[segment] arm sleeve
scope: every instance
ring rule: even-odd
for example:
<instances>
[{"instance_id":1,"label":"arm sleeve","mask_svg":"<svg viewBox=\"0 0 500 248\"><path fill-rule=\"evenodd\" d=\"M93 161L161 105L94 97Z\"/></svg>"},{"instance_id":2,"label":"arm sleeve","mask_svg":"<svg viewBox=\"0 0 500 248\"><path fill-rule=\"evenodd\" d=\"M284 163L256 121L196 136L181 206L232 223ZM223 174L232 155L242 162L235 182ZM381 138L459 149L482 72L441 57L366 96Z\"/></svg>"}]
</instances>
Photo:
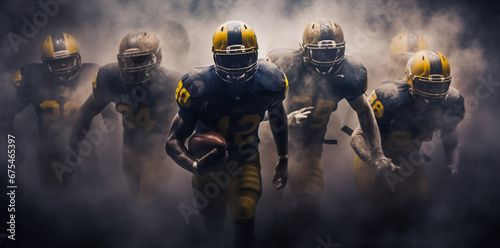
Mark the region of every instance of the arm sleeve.
<instances>
[{"instance_id":1,"label":"arm sleeve","mask_svg":"<svg viewBox=\"0 0 500 248\"><path fill-rule=\"evenodd\" d=\"M178 86L175 92L175 96L177 104L178 104L179 108L178 114L184 121L192 123L197 121L200 113L198 106L197 106L200 99L191 95L192 91L189 82L186 85L183 81L184 77L179 82Z\"/></svg>"}]
</instances>

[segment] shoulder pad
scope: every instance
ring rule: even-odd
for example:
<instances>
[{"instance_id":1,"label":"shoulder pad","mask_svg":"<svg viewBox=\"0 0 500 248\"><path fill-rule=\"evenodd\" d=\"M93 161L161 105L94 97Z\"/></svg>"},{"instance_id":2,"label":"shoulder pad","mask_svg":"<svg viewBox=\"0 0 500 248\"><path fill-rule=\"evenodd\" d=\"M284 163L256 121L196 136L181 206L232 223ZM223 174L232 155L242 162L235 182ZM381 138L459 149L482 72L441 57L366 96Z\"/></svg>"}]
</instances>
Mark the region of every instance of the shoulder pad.
<instances>
[{"instance_id":1,"label":"shoulder pad","mask_svg":"<svg viewBox=\"0 0 500 248\"><path fill-rule=\"evenodd\" d=\"M354 58L349 56L345 56L342 67L338 73L344 75L344 78L348 80L351 84L357 85L359 87L365 87L367 82L367 70L364 65Z\"/></svg>"},{"instance_id":2,"label":"shoulder pad","mask_svg":"<svg viewBox=\"0 0 500 248\"><path fill-rule=\"evenodd\" d=\"M114 88L114 84L121 78L120 71L117 63L111 63L103 66L99 68L94 79L92 83L94 91L94 93L102 97L107 96L110 90L117 90L110 88Z\"/></svg>"},{"instance_id":3,"label":"shoulder pad","mask_svg":"<svg viewBox=\"0 0 500 248\"><path fill-rule=\"evenodd\" d=\"M284 73L275 65L268 61L264 61L266 62L259 63L259 67L255 75L255 82L261 84L265 89L270 90L276 92L285 92L288 88L288 82L286 77Z\"/></svg>"},{"instance_id":4,"label":"shoulder pad","mask_svg":"<svg viewBox=\"0 0 500 248\"><path fill-rule=\"evenodd\" d=\"M32 63L34 64L29 64L22 66L15 76L14 81L16 87L30 88L38 86L39 85L35 83L42 81L40 79L44 77L45 76L43 72L43 64L39 63Z\"/></svg>"},{"instance_id":5,"label":"shoulder pad","mask_svg":"<svg viewBox=\"0 0 500 248\"><path fill-rule=\"evenodd\" d=\"M344 59L342 66L339 72L334 76L342 75L343 77L342 91L344 92L344 96L349 102L356 99L363 94L364 94L367 88L367 71L365 67L359 61L347 55Z\"/></svg>"},{"instance_id":6,"label":"shoulder pad","mask_svg":"<svg viewBox=\"0 0 500 248\"><path fill-rule=\"evenodd\" d=\"M404 100L405 92L408 92L408 84L403 84L397 81L393 80L391 81L387 81L380 85L376 88L374 90L370 96L369 100L372 107L379 102L382 113L378 113L379 119L383 114L385 112L396 111L400 107Z\"/></svg>"},{"instance_id":7,"label":"shoulder pad","mask_svg":"<svg viewBox=\"0 0 500 248\"><path fill-rule=\"evenodd\" d=\"M302 52L298 49L275 49L270 52L266 57L266 61L269 61L273 63L281 69L286 74L287 74L293 71L293 68L295 68L299 65L302 65L303 60L303 56Z\"/></svg>"},{"instance_id":8,"label":"shoulder pad","mask_svg":"<svg viewBox=\"0 0 500 248\"><path fill-rule=\"evenodd\" d=\"M460 118L461 121L464 118L465 114L465 108L464 99L457 89L450 87L447 98L446 99L443 104L443 108L451 110L452 114Z\"/></svg>"},{"instance_id":9,"label":"shoulder pad","mask_svg":"<svg viewBox=\"0 0 500 248\"><path fill-rule=\"evenodd\" d=\"M178 87L176 91L176 99L179 94L183 89L188 92L190 97L199 97L209 91L209 87L214 80L217 80L217 76L214 69L214 66L207 67L198 67L190 71L183 76L180 81Z\"/></svg>"}]
</instances>

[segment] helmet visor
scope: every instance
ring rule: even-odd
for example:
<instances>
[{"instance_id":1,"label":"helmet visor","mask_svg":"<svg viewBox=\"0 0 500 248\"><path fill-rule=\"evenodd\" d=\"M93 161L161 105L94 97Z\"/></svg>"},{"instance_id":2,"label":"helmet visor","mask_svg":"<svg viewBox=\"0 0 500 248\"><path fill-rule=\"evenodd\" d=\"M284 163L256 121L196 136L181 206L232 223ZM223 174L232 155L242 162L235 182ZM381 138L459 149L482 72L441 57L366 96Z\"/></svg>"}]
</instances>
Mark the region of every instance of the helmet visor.
<instances>
[{"instance_id":1,"label":"helmet visor","mask_svg":"<svg viewBox=\"0 0 500 248\"><path fill-rule=\"evenodd\" d=\"M322 63L334 63L340 60L343 55L340 49L334 49L314 48L307 48L306 52L308 57L315 62Z\"/></svg>"},{"instance_id":2,"label":"helmet visor","mask_svg":"<svg viewBox=\"0 0 500 248\"><path fill-rule=\"evenodd\" d=\"M147 53L129 54L118 54L117 59L118 57L118 61L120 68L125 69L137 69L142 68L156 64L159 61L154 53L146 52Z\"/></svg>"},{"instance_id":3,"label":"helmet visor","mask_svg":"<svg viewBox=\"0 0 500 248\"><path fill-rule=\"evenodd\" d=\"M432 79L431 77L427 78L416 77L413 81L413 85L414 89L418 91L427 95L433 95L437 96L446 94L448 92L450 85L451 81L451 77L438 79Z\"/></svg>"},{"instance_id":4,"label":"helmet visor","mask_svg":"<svg viewBox=\"0 0 500 248\"><path fill-rule=\"evenodd\" d=\"M234 54L228 54L218 53L215 57L215 62L217 66L229 69L242 69L247 68L251 66L257 62L257 55L256 53Z\"/></svg>"},{"instance_id":5,"label":"helmet visor","mask_svg":"<svg viewBox=\"0 0 500 248\"><path fill-rule=\"evenodd\" d=\"M45 61L47 66L50 71L57 71L70 69L78 65L79 61L77 57L78 56L70 56L70 57L54 59L48 59Z\"/></svg>"}]
</instances>

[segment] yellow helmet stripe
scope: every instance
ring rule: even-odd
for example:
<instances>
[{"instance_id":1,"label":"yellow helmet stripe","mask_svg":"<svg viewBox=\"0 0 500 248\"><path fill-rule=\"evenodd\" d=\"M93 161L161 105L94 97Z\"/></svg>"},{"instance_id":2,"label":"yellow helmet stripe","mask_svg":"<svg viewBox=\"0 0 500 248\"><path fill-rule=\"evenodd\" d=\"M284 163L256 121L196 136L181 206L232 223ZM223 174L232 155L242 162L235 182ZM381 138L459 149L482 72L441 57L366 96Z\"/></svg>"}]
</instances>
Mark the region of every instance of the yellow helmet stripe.
<instances>
[{"instance_id":1,"label":"yellow helmet stripe","mask_svg":"<svg viewBox=\"0 0 500 248\"><path fill-rule=\"evenodd\" d=\"M79 48L77 43L75 39L69 35L65 33L63 33L66 49L70 54L76 53L79 52Z\"/></svg>"},{"instance_id":2,"label":"yellow helmet stripe","mask_svg":"<svg viewBox=\"0 0 500 248\"><path fill-rule=\"evenodd\" d=\"M437 52L441 60L442 69L442 73L444 77L450 77L451 73L450 65L449 62L441 53Z\"/></svg>"},{"instance_id":3,"label":"yellow helmet stripe","mask_svg":"<svg viewBox=\"0 0 500 248\"><path fill-rule=\"evenodd\" d=\"M242 22L240 22L241 24L241 33L242 45L244 45L246 49L254 47L257 48L258 48L258 46L255 33L254 32L248 25Z\"/></svg>"},{"instance_id":4,"label":"yellow helmet stripe","mask_svg":"<svg viewBox=\"0 0 500 248\"><path fill-rule=\"evenodd\" d=\"M54 55L54 48L52 39L52 35L49 35L44 41L42 44L42 58L46 58L53 57Z\"/></svg>"},{"instance_id":5,"label":"yellow helmet stripe","mask_svg":"<svg viewBox=\"0 0 500 248\"><path fill-rule=\"evenodd\" d=\"M228 44L227 29L225 25L221 25L217 30L214 35L213 40L213 49L216 50L223 50L227 48Z\"/></svg>"}]
</instances>

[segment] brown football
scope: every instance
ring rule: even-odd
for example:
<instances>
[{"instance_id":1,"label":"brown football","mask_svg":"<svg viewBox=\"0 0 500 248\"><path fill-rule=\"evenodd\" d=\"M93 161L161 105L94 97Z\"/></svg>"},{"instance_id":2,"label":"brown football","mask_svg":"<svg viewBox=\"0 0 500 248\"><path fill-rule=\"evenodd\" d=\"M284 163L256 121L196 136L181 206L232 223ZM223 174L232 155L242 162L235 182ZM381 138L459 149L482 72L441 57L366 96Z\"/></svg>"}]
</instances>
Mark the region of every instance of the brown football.
<instances>
[{"instance_id":1,"label":"brown football","mask_svg":"<svg viewBox=\"0 0 500 248\"><path fill-rule=\"evenodd\" d=\"M199 159L211 151L215 148L217 148L217 153L216 157L222 156L225 154L227 147L225 143L225 138L220 133L213 131L207 131L205 132L197 132L189 139L188 144L188 149L192 155Z\"/></svg>"}]
</instances>

